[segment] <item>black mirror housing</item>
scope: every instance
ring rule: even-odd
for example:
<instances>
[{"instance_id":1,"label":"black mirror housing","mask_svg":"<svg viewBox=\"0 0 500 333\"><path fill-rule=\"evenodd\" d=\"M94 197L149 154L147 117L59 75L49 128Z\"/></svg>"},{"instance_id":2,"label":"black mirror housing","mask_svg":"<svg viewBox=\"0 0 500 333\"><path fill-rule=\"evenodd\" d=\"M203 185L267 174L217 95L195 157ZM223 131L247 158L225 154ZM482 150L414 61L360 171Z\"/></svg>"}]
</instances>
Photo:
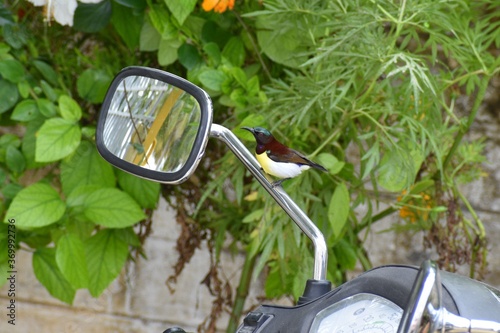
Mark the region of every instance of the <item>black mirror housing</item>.
<instances>
[{"instance_id":1,"label":"black mirror housing","mask_svg":"<svg viewBox=\"0 0 500 333\"><path fill-rule=\"evenodd\" d=\"M116 75L109 88L103 103L97 124L96 141L98 151L105 160L120 169L143 178L167 184L179 184L187 180L195 170L200 160L204 154L211 128L213 111L211 99L205 91L181 77L156 69L135 66L126 68Z\"/></svg>"}]
</instances>

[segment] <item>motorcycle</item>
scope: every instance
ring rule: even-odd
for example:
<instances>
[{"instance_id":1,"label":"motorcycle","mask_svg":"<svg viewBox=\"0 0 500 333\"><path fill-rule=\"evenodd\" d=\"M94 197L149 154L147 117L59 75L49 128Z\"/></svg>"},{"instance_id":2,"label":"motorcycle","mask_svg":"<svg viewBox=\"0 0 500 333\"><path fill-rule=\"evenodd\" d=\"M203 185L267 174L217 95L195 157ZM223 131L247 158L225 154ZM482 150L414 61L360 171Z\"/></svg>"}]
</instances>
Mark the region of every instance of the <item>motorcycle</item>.
<instances>
[{"instance_id":1,"label":"motorcycle","mask_svg":"<svg viewBox=\"0 0 500 333\"><path fill-rule=\"evenodd\" d=\"M122 70L113 80L103 103L97 126L96 143L99 152L105 160L120 169L143 178L167 184L179 184L187 180L195 170L203 156L209 137L223 141L284 211L308 237L312 241L314 249L314 267L311 279L307 280L303 294L299 299L297 305L289 307L270 305L262 305L246 315L238 329L237 333L272 332L307 332L311 333L342 332L393 332L404 333L427 332L500 332L500 291L480 282L455 274L439 270L434 262L424 261L420 268L401 265L387 265L370 270L334 289L326 278L327 248L324 237L318 228L288 195L281 186L275 186L268 181L256 159L230 130L212 122L212 103L208 94L202 89L182 78L160 70L143 67L129 67ZM163 333L184 332L181 328L170 328Z\"/></svg>"}]
</instances>

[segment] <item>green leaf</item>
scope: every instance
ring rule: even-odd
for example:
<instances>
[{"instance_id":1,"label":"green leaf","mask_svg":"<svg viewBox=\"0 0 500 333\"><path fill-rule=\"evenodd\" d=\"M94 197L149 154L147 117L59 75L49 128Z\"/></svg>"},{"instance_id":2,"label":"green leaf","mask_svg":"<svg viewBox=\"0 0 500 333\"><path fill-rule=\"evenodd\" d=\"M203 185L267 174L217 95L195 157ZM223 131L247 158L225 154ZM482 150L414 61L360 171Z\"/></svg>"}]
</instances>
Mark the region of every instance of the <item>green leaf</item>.
<instances>
[{"instance_id":1,"label":"green leaf","mask_svg":"<svg viewBox=\"0 0 500 333\"><path fill-rule=\"evenodd\" d=\"M18 90L16 85L0 77L0 113L4 112L11 109L18 102L19 96Z\"/></svg>"},{"instance_id":2,"label":"green leaf","mask_svg":"<svg viewBox=\"0 0 500 333\"><path fill-rule=\"evenodd\" d=\"M329 170L330 174L335 175L339 173L341 171L345 164L345 162L339 161L334 155L327 153L322 153L318 155L318 163L325 167L325 168Z\"/></svg>"},{"instance_id":3,"label":"green leaf","mask_svg":"<svg viewBox=\"0 0 500 333\"><path fill-rule=\"evenodd\" d=\"M225 46L222 52L222 56L229 60L231 64L237 67L241 67L244 63L245 59L245 48L241 38L237 37L231 37Z\"/></svg>"},{"instance_id":4,"label":"green leaf","mask_svg":"<svg viewBox=\"0 0 500 333\"><path fill-rule=\"evenodd\" d=\"M21 229L26 228L36 228L46 226L56 222L63 216L66 208L58 193L49 185L42 183L36 183L21 190L14 198L6 214L6 218L16 218L16 227Z\"/></svg>"},{"instance_id":5,"label":"green leaf","mask_svg":"<svg viewBox=\"0 0 500 333\"><path fill-rule=\"evenodd\" d=\"M26 81L20 81L17 85L17 86L19 93L20 96L25 99L28 98L29 94L30 94L31 88L30 84Z\"/></svg>"},{"instance_id":6,"label":"green leaf","mask_svg":"<svg viewBox=\"0 0 500 333\"><path fill-rule=\"evenodd\" d=\"M110 20L112 13L112 6L110 0L105 0L95 4L91 3L87 4L87 3L78 2L78 6L75 11L74 14L73 28L77 30L90 33L97 32L106 27Z\"/></svg>"},{"instance_id":7,"label":"green leaf","mask_svg":"<svg viewBox=\"0 0 500 333\"><path fill-rule=\"evenodd\" d=\"M10 145L12 145L16 147L19 147L20 143L21 142L19 137L17 135L9 133L6 133L0 136L0 147L6 147Z\"/></svg>"},{"instance_id":8,"label":"green leaf","mask_svg":"<svg viewBox=\"0 0 500 333\"><path fill-rule=\"evenodd\" d=\"M342 230L348 219L350 208L350 199L349 192L344 182L338 184L334 192L328 207L328 219L334 235L337 237L340 235Z\"/></svg>"},{"instance_id":9,"label":"green leaf","mask_svg":"<svg viewBox=\"0 0 500 333\"><path fill-rule=\"evenodd\" d=\"M81 137L80 127L75 122L60 118L53 118L46 121L41 127L37 135L35 160L39 162L52 162L63 158L73 153L80 143Z\"/></svg>"},{"instance_id":10,"label":"green leaf","mask_svg":"<svg viewBox=\"0 0 500 333\"><path fill-rule=\"evenodd\" d=\"M135 9L140 10L146 9L147 1L141 0L113 0L116 2L124 6Z\"/></svg>"},{"instance_id":11,"label":"green leaf","mask_svg":"<svg viewBox=\"0 0 500 333\"><path fill-rule=\"evenodd\" d=\"M2 193L4 198L10 200L10 199L14 199L16 196L23 188L21 185L13 183L8 183L10 184L5 185L1 190ZM11 209L12 205L12 203L10 207Z\"/></svg>"},{"instance_id":12,"label":"green leaf","mask_svg":"<svg viewBox=\"0 0 500 333\"><path fill-rule=\"evenodd\" d=\"M248 95L245 91L245 90L241 88L236 88L238 89L233 89L230 94L230 97L232 101L233 101L235 106L243 108L245 107L247 103L247 99ZM224 88L222 92L227 93Z\"/></svg>"},{"instance_id":13,"label":"green leaf","mask_svg":"<svg viewBox=\"0 0 500 333\"><path fill-rule=\"evenodd\" d=\"M165 2L170 11L177 20L180 25L182 25L187 17L189 16L194 9L194 8L196 4L197 0L165 0Z\"/></svg>"},{"instance_id":14,"label":"green leaf","mask_svg":"<svg viewBox=\"0 0 500 333\"><path fill-rule=\"evenodd\" d=\"M177 39L167 39L169 40L162 39L159 45L158 54L158 61L160 65L165 66L169 65L175 62L178 58L178 54L177 49L181 46L182 42Z\"/></svg>"},{"instance_id":15,"label":"green leaf","mask_svg":"<svg viewBox=\"0 0 500 333\"><path fill-rule=\"evenodd\" d=\"M388 191L399 192L410 185L413 181L418 171L423 160L423 157L419 150L394 149L385 153L380 163L380 167L378 177L377 179L380 185Z\"/></svg>"},{"instance_id":16,"label":"green leaf","mask_svg":"<svg viewBox=\"0 0 500 333\"><path fill-rule=\"evenodd\" d=\"M162 39L166 40L175 39L179 36L179 32L177 27L171 22L171 16L165 6L159 5L154 5L149 8L149 18L153 26L161 35Z\"/></svg>"},{"instance_id":17,"label":"green leaf","mask_svg":"<svg viewBox=\"0 0 500 333\"><path fill-rule=\"evenodd\" d=\"M47 98L48 99L53 102L55 102L56 101L58 97L58 93L54 90L50 84L43 80L41 80L40 83L41 89L42 87L43 92Z\"/></svg>"},{"instance_id":18,"label":"green leaf","mask_svg":"<svg viewBox=\"0 0 500 333\"><path fill-rule=\"evenodd\" d=\"M94 146L89 142L83 141L71 158L62 162L61 167L61 182L63 191L67 196L76 188L86 185L95 185L101 187L115 187L115 178L112 166L101 157Z\"/></svg>"},{"instance_id":19,"label":"green leaf","mask_svg":"<svg viewBox=\"0 0 500 333\"><path fill-rule=\"evenodd\" d=\"M139 247L141 246L141 242L138 235L135 232L133 227L127 227L129 228L114 229L114 231L115 235L125 242L127 244L134 247Z\"/></svg>"},{"instance_id":20,"label":"green leaf","mask_svg":"<svg viewBox=\"0 0 500 333\"><path fill-rule=\"evenodd\" d=\"M51 85L57 86L58 84L58 80L59 76L56 72L51 66L44 62L39 60L35 60L34 59L33 64L42 75L46 81L47 80Z\"/></svg>"},{"instance_id":21,"label":"green leaf","mask_svg":"<svg viewBox=\"0 0 500 333\"><path fill-rule=\"evenodd\" d=\"M145 218L145 214L137 203L126 193L114 188L105 188L96 191L89 195L85 201L84 206L84 213L87 218L97 224L111 228L124 228L135 224Z\"/></svg>"},{"instance_id":22,"label":"green leaf","mask_svg":"<svg viewBox=\"0 0 500 333\"><path fill-rule=\"evenodd\" d=\"M60 300L69 304L72 304L76 291L68 281L64 277L57 265L55 257L55 249L51 248L39 248L33 255L32 263L34 272L35 275L40 282L52 296Z\"/></svg>"},{"instance_id":23,"label":"green leaf","mask_svg":"<svg viewBox=\"0 0 500 333\"><path fill-rule=\"evenodd\" d=\"M25 24L7 24L3 26L3 37L6 42L11 46L16 49L20 49L26 44L29 39L30 34L28 33L28 29Z\"/></svg>"},{"instance_id":24,"label":"green leaf","mask_svg":"<svg viewBox=\"0 0 500 333\"><path fill-rule=\"evenodd\" d=\"M94 69L87 69L78 77L77 82L77 88L79 96L95 104L102 103L106 94L108 88L112 80L112 77L102 70Z\"/></svg>"},{"instance_id":25,"label":"green leaf","mask_svg":"<svg viewBox=\"0 0 500 333\"><path fill-rule=\"evenodd\" d=\"M145 51L145 52L158 50L161 39L161 34L153 27L149 21L145 21L142 27L140 35L140 41L139 46L141 51Z\"/></svg>"},{"instance_id":26,"label":"green leaf","mask_svg":"<svg viewBox=\"0 0 500 333\"><path fill-rule=\"evenodd\" d=\"M70 194L67 197L66 203L69 208L78 208L82 207L82 212L86 200L90 194L102 188L102 187L95 185L84 185L76 187L72 192L71 190Z\"/></svg>"},{"instance_id":27,"label":"green leaf","mask_svg":"<svg viewBox=\"0 0 500 333\"><path fill-rule=\"evenodd\" d=\"M114 2L113 5L112 22L114 27L118 33L127 45L129 49L135 49L139 44L141 28L143 24L143 16L142 12L138 13L135 9L121 5L118 3Z\"/></svg>"},{"instance_id":28,"label":"green leaf","mask_svg":"<svg viewBox=\"0 0 500 333\"><path fill-rule=\"evenodd\" d=\"M88 239L92 234L95 228L94 224L88 221L78 218L82 216L80 215L75 218L72 218L67 221L66 221L65 225L67 232L77 235L80 239Z\"/></svg>"},{"instance_id":29,"label":"green leaf","mask_svg":"<svg viewBox=\"0 0 500 333\"><path fill-rule=\"evenodd\" d=\"M67 95L61 95L58 100L60 114L61 114L62 118L74 122L79 121L82 115L82 112L80 107L76 101Z\"/></svg>"},{"instance_id":30,"label":"green leaf","mask_svg":"<svg viewBox=\"0 0 500 333\"><path fill-rule=\"evenodd\" d=\"M23 65L18 61L14 59L6 59L0 61L0 75L5 79L13 83L17 83L25 79L24 69Z\"/></svg>"},{"instance_id":31,"label":"green leaf","mask_svg":"<svg viewBox=\"0 0 500 333\"><path fill-rule=\"evenodd\" d=\"M229 31L224 29L217 24L213 21L207 21L203 26L202 31L201 38L204 43L208 43L212 42L216 43L221 50L225 46L231 35Z\"/></svg>"},{"instance_id":32,"label":"green leaf","mask_svg":"<svg viewBox=\"0 0 500 333\"><path fill-rule=\"evenodd\" d=\"M4 286L8 281L7 279L10 277L10 274L7 272L10 271L10 265L9 265L7 260L2 260L4 261L0 261L0 288ZM0 241L0 246L3 246L3 248L7 248L7 242L5 241ZM4 251L5 253L8 251Z\"/></svg>"},{"instance_id":33,"label":"green leaf","mask_svg":"<svg viewBox=\"0 0 500 333\"><path fill-rule=\"evenodd\" d=\"M179 61L186 69L190 70L197 66L197 65L201 63L202 59L198 52L197 48L191 44L185 43L178 49L178 57Z\"/></svg>"},{"instance_id":34,"label":"green leaf","mask_svg":"<svg viewBox=\"0 0 500 333\"><path fill-rule=\"evenodd\" d=\"M204 51L207 55L212 61L214 66L218 66L220 64L221 60L221 52L218 45L214 42L211 42L204 45L203 48Z\"/></svg>"},{"instance_id":35,"label":"green leaf","mask_svg":"<svg viewBox=\"0 0 500 333\"><path fill-rule=\"evenodd\" d=\"M96 128L93 126L83 126L81 130L83 139L84 138L93 140L95 138Z\"/></svg>"},{"instance_id":36,"label":"green leaf","mask_svg":"<svg viewBox=\"0 0 500 333\"><path fill-rule=\"evenodd\" d=\"M15 23L14 19L11 13L6 7L2 6L0 8L0 26L8 25L13 24Z\"/></svg>"},{"instance_id":37,"label":"green leaf","mask_svg":"<svg viewBox=\"0 0 500 333\"><path fill-rule=\"evenodd\" d=\"M44 98L40 98L35 102L37 102L37 106L39 111L44 117L49 118L56 116L57 112L57 108L55 104L49 100Z\"/></svg>"},{"instance_id":38,"label":"green leaf","mask_svg":"<svg viewBox=\"0 0 500 333\"><path fill-rule=\"evenodd\" d=\"M30 99L24 100L17 104L13 111L11 115L11 119L17 121L23 122L27 122L36 119L40 115L36 101Z\"/></svg>"},{"instance_id":39,"label":"green leaf","mask_svg":"<svg viewBox=\"0 0 500 333\"><path fill-rule=\"evenodd\" d=\"M23 154L15 147L11 145L7 147L6 154L6 163L8 168L12 171L17 174L21 173L26 167L26 160Z\"/></svg>"},{"instance_id":40,"label":"green leaf","mask_svg":"<svg viewBox=\"0 0 500 333\"><path fill-rule=\"evenodd\" d=\"M245 216L242 221L244 223L248 223L257 221L261 220L264 214L264 209L258 209Z\"/></svg>"},{"instance_id":41,"label":"green leaf","mask_svg":"<svg viewBox=\"0 0 500 333\"><path fill-rule=\"evenodd\" d=\"M260 86L259 77L256 74L247 81L247 85L246 89L248 93L249 96L257 96L260 92Z\"/></svg>"},{"instance_id":42,"label":"green leaf","mask_svg":"<svg viewBox=\"0 0 500 333\"><path fill-rule=\"evenodd\" d=\"M199 79L202 84L207 88L211 90L219 92L222 88L222 85L228 78L226 74L220 71L213 69L209 69L204 71L199 75Z\"/></svg>"},{"instance_id":43,"label":"green leaf","mask_svg":"<svg viewBox=\"0 0 500 333\"><path fill-rule=\"evenodd\" d=\"M88 265L89 281L88 288L92 296L98 297L120 273L125 263L129 253L127 243L117 236L115 230L105 229L100 231L86 241L85 243L87 263Z\"/></svg>"},{"instance_id":44,"label":"green leaf","mask_svg":"<svg viewBox=\"0 0 500 333\"><path fill-rule=\"evenodd\" d=\"M336 258L338 262L342 268L342 270L351 270L355 268L358 258L356 252L356 250L350 243L343 239L340 239L336 245L333 249Z\"/></svg>"},{"instance_id":45,"label":"green leaf","mask_svg":"<svg viewBox=\"0 0 500 333\"><path fill-rule=\"evenodd\" d=\"M158 202L161 187L159 183L147 180L128 173L122 171L118 171L118 182L121 188L139 203L140 206L146 208L150 208L152 209L156 207Z\"/></svg>"},{"instance_id":46,"label":"green leaf","mask_svg":"<svg viewBox=\"0 0 500 333\"><path fill-rule=\"evenodd\" d=\"M75 289L78 289L87 287L89 278L84 244L79 237L73 234L66 234L61 237L57 243L55 258L58 267L63 275L71 284Z\"/></svg>"},{"instance_id":47,"label":"green leaf","mask_svg":"<svg viewBox=\"0 0 500 333\"><path fill-rule=\"evenodd\" d=\"M297 68L307 60L307 57L303 55L306 49L301 47L300 44L302 36L290 28L287 32L278 32L274 30L259 30L257 33L257 37L259 45L264 53L272 60L276 62L293 68Z\"/></svg>"},{"instance_id":48,"label":"green leaf","mask_svg":"<svg viewBox=\"0 0 500 333\"><path fill-rule=\"evenodd\" d=\"M238 83L240 85L246 90L247 86L247 83L248 79L244 70L238 67L234 67L229 71Z\"/></svg>"},{"instance_id":49,"label":"green leaf","mask_svg":"<svg viewBox=\"0 0 500 333\"><path fill-rule=\"evenodd\" d=\"M0 185L3 185L6 179L7 179L7 175L6 171L5 171L2 169L0 169ZM0 212L3 213L3 209L1 203L0 206ZM1 229L1 225L0 223L0 227ZM2 237L0 234L0 238Z\"/></svg>"},{"instance_id":50,"label":"green leaf","mask_svg":"<svg viewBox=\"0 0 500 333\"><path fill-rule=\"evenodd\" d=\"M412 185L411 190L409 194L412 195L418 195L422 192L426 191L430 188L435 184L434 180L430 179L424 179Z\"/></svg>"},{"instance_id":51,"label":"green leaf","mask_svg":"<svg viewBox=\"0 0 500 333\"><path fill-rule=\"evenodd\" d=\"M38 118L32 121L31 121L26 124L26 129L25 134L22 140L22 151L26 159L27 163L27 168L31 169L41 166L41 163L35 162L36 144L36 134L39 129L44 122L43 118Z\"/></svg>"}]
</instances>

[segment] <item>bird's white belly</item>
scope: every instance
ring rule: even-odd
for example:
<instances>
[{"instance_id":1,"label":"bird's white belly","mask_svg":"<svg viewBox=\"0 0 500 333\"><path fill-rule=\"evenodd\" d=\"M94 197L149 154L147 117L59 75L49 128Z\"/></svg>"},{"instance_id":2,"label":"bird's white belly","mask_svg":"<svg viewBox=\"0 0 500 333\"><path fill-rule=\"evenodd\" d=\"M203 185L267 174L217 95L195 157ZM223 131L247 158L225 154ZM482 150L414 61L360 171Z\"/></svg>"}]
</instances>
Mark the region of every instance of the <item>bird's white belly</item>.
<instances>
[{"instance_id":1,"label":"bird's white belly","mask_svg":"<svg viewBox=\"0 0 500 333\"><path fill-rule=\"evenodd\" d=\"M299 165L294 163L290 163L276 162L272 160L268 157L266 152L259 155L256 153L256 157L259 163L262 167L266 173L279 178L292 178L297 176L302 173L302 171L309 169L310 167L306 165Z\"/></svg>"}]
</instances>

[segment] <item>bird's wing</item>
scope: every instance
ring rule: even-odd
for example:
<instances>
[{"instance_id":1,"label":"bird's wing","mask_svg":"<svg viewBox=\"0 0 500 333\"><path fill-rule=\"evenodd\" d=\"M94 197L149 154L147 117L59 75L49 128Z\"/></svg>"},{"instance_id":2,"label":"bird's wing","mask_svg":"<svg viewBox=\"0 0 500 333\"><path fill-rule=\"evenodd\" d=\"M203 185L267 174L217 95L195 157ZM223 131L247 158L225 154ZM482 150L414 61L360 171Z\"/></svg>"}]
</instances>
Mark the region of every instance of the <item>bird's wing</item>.
<instances>
[{"instance_id":1,"label":"bird's wing","mask_svg":"<svg viewBox=\"0 0 500 333\"><path fill-rule=\"evenodd\" d=\"M266 151L267 154L270 159L276 162L287 163L295 163L301 165L307 165L312 167L326 172L327 170L322 166L312 161L307 158L301 153L297 151L292 149L288 149L287 153L282 153L278 154L274 153L270 150Z\"/></svg>"}]
</instances>

